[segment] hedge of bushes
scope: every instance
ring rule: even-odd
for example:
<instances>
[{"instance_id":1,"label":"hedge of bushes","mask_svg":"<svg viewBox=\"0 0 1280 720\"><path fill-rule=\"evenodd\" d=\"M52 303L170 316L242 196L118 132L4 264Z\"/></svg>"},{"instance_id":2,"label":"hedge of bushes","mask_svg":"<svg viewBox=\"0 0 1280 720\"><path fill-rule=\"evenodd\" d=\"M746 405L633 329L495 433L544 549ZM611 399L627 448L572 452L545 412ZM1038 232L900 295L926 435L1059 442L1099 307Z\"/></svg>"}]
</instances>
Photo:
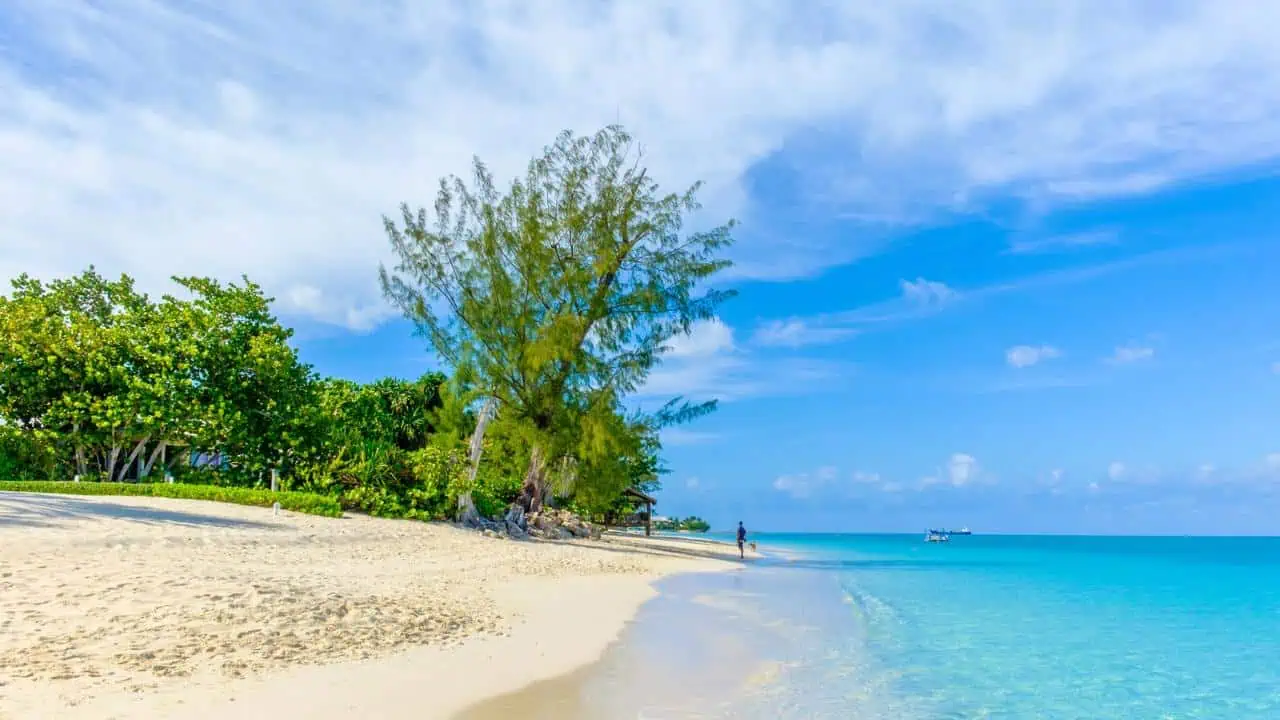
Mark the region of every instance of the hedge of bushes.
<instances>
[{"instance_id":1,"label":"hedge of bushes","mask_svg":"<svg viewBox=\"0 0 1280 720\"><path fill-rule=\"evenodd\" d=\"M258 489L176 483L122 483L100 482L0 481L0 491L97 496L142 496L211 501L250 506L270 507L278 501L283 510L328 517L341 517L343 510L338 498L304 492L274 492Z\"/></svg>"}]
</instances>

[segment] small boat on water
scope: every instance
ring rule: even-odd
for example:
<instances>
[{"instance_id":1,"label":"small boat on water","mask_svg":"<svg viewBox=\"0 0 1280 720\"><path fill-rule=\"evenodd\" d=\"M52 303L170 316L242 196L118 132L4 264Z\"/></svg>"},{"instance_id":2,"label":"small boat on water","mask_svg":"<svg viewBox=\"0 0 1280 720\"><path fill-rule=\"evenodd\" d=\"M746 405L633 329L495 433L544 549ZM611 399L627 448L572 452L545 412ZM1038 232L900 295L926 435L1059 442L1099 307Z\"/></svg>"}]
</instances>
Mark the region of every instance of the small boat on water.
<instances>
[{"instance_id":1,"label":"small boat on water","mask_svg":"<svg viewBox=\"0 0 1280 720\"><path fill-rule=\"evenodd\" d=\"M970 535L972 534L969 528L965 527L958 530L951 531L949 534L958 535Z\"/></svg>"},{"instance_id":2,"label":"small boat on water","mask_svg":"<svg viewBox=\"0 0 1280 720\"><path fill-rule=\"evenodd\" d=\"M926 533L925 541L929 543L938 542L949 542L949 535L943 532L931 530Z\"/></svg>"}]
</instances>

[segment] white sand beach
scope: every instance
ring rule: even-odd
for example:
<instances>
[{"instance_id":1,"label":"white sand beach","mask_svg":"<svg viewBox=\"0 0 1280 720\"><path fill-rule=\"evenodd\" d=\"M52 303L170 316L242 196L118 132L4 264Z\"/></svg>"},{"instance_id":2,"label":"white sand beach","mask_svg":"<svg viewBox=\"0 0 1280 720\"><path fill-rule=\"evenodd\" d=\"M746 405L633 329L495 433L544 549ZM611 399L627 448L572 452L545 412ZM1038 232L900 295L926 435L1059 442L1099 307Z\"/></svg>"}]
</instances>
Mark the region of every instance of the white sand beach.
<instances>
[{"instance_id":1,"label":"white sand beach","mask_svg":"<svg viewBox=\"0 0 1280 720\"><path fill-rule=\"evenodd\" d=\"M446 718L483 699L575 670L596 660L645 600L653 596L652 582L671 573L736 569L736 547L695 540L608 536L603 541L525 542L491 538L445 525L356 517L332 519L222 504L149 498L96 498L0 493L0 718L318 718Z\"/></svg>"}]
</instances>

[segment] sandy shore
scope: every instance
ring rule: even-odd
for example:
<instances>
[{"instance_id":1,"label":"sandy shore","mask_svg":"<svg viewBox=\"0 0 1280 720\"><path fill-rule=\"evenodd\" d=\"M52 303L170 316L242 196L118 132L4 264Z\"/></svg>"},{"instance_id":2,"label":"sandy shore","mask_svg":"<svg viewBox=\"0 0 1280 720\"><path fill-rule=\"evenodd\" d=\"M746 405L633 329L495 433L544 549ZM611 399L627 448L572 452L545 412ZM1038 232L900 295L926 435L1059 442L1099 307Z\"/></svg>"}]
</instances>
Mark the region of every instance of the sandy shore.
<instances>
[{"instance_id":1,"label":"sandy shore","mask_svg":"<svg viewBox=\"0 0 1280 720\"><path fill-rule=\"evenodd\" d=\"M608 537L602 542L519 542L489 538L448 526L358 517L337 520L211 503L150 498L91 498L0 493L0 718L351 718L446 718L483 699L575 670L596 660L653 591L652 581L673 573L737 568L736 549L723 544L665 538Z\"/></svg>"}]
</instances>

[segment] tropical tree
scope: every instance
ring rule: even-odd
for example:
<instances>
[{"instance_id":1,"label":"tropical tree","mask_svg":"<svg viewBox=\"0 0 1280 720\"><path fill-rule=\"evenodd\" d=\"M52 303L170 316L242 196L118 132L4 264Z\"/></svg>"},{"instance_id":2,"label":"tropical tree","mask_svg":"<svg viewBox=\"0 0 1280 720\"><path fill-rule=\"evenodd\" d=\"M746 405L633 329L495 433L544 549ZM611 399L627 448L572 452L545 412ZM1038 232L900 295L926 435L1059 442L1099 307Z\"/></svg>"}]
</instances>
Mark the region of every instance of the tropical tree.
<instances>
[{"instance_id":1,"label":"tropical tree","mask_svg":"<svg viewBox=\"0 0 1280 720\"><path fill-rule=\"evenodd\" d=\"M109 282L91 268L78 276L44 283L25 275L13 280L10 297L0 297L0 417L7 428L8 445L29 454L41 443L54 443L54 458L70 456L74 473L121 481L133 466L145 478L168 446L178 445L225 454L233 471L227 478L233 482L262 484L267 468L286 468L310 439L306 431L314 425L314 376L287 343L291 335L269 313L269 301L253 283L226 285L200 278L174 279L193 295L188 300L167 296L157 303L138 291L128 276Z\"/></svg>"},{"instance_id":2,"label":"tropical tree","mask_svg":"<svg viewBox=\"0 0 1280 720\"><path fill-rule=\"evenodd\" d=\"M185 304L186 333L193 339L191 377L194 403L202 409L201 420L189 443L195 448L214 451L226 458L234 484L265 485L269 469L288 472L315 439L316 377L310 366L301 363L290 342L294 331L282 326L270 311L270 300L258 285L245 278L242 285L220 283L206 278L174 278L193 295ZM168 302L181 303L174 298L165 298Z\"/></svg>"},{"instance_id":3,"label":"tropical tree","mask_svg":"<svg viewBox=\"0 0 1280 720\"><path fill-rule=\"evenodd\" d=\"M13 281L10 298L0 298L0 416L20 431L53 433L71 445L77 474L88 474L92 460L96 469L112 477L122 451L154 416L153 393L149 387L156 357L145 349L152 323L147 298L136 291L129 277L109 282L91 268L83 274L45 284L24 274Z\"/></svg>"},{"instance_id":4,"label":"tropical tree","mask_svg":"<svg viewBox=\"0 0 1280 720\"><path fill-rule=\"evenodd\" d=\"M502 193L485 165L476 158L470 185L456 176L441 180L432 216L403 204L399 223L383 218L398 263L379 272L384 293L415 325L439 357L455 371L473 376L481 393L496 400L499 415L522 433L530 453L518 504L527 512L536 511L547 497L549 475L565 457L590 466L615 448L622 402L642 384L672 337L689 331L693 322L710 317L730 292L703 289L707 280L730 264L719 255L730 244L732 222L704 231L682 233L687 215L697 210L697 185L679 194L663 194L641 163L642 157L627 133L614 125L586 138L564 132ZM714 403L690 404L677 397L649 418L651 424L682 422L714 409Z\"/></svg>"}]
</instances>

